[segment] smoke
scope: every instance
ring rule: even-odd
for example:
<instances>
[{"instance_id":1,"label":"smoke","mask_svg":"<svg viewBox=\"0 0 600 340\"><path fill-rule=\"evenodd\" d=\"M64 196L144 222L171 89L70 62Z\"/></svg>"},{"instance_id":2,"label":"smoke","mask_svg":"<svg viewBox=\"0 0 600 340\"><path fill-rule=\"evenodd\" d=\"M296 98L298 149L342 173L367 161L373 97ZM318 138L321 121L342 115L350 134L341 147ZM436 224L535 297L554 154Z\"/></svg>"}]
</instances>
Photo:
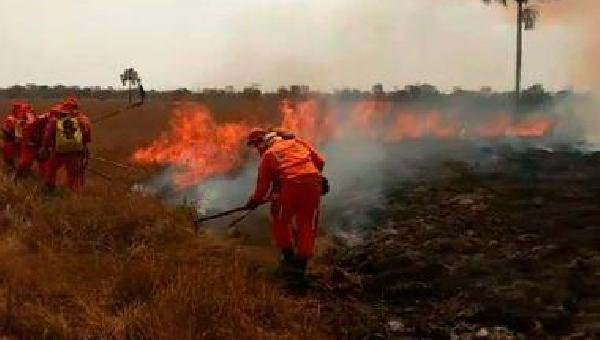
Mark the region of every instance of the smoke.
<instances>
[{"instance_id":1,"label":"smoke","mask_svg":"<svg viewBox=\"0 0 600 340\"><path fill-rule=\"evenodd\" d=\"M427 135L420 139L386 140L388 128L400 111L397 107L377 108L370 114L390 117L368 126L369 134L361 134L352 123L353 101L334 101L329 104L338 133L318 146L327 156L325 175L331 179L332 191L324 200L324 219L328 225L338 229L363 227L370 222L369 211L383 204L388 188L399 182L432 177L420 171L424 165L439 163L448 159L462 160L472 164L493 166L495 157L486 150L508 145L513 148L540 147L551 149L558 144L587 143L594 147L600 144L598 102L592 96L571 95L554 96L552 105L547 105L534 114L555 119L557 123L550 134L539 139L525 140L504 136L500 139L487 139L460 133L450 139ZM248 68L248 81L266 77L270 79L292 79L313 85L356 83L355 78L363 79L365 87L376 81L390 81L384 71L396 66L400 71L405 66L397 60L409 60L412 68L427 67L421 74L437 74L431 82L449 85L457 78L481 81L482 67L472 67L481 60L495 60L498 50L483 48L480 40L468 35L461 36L461 46L477 46L477 58L464 58L466 50L457 51L454 42L448 49L450 55L435 53L430 47L424 32L434 35L449 27L437 24L448 14L475 10L473 6L462 6L464 2L448 0L443 7L436 1L427 1L424 7L411 2L403 2L399 5L384 1L377 4L356 1L339 16L313 18L315 26L329 20L340 31L351 30L357 22L361 26L351 35L325 34L317 39L331 39L330 44L318 44L323 54L311 50L312 41L307 39L298 31L290 41L295 45L284 55L279 45L274 47L265 42L257 49L256 37L240 44L222 75L234 79L236 60L247 57L249 49L270 61L257 68ZM600 25L596 20L600 10L593 0L563 1L539 4L541 14L538 34L547 33L553 28L568 33L562 37L570 42L564 47L559 40L550 46L554 51L568 54L567 64L558 66L567 70L571 85L586 89L600 89L598 61L600 50L595 34ZM175 202L194 201L202 212L222 210L243 204L251 192L256 178L256 157L243 165L234 176L220 175L181 191L173 191L172 175L178 168L170 168L149 185L152 189ZM420 106L407 108L421 117L435 110L441 112L442 118L461 123L453 131L469 130L486 122L492 122L492 126L506 122L494 120L499 112L510 112L508 105L496 104L492 101L462 100L440 103L424 100ZM502 53L506 55L505 63L497 65L490 74L484 74L484 78L498 79L498 74L509 74L502 82L511 83L511 72L498 72L498 68L512 70L513 43L506 31L499 31L507 43ZM412 11L420 24L404 35L394 24L396 6L403 6L401 10ZM294 23L294 12L281 8L282 20L287 26ZM355 46L357 41L363 42L363 49L339 53L340 46ZM472 15L482 22L469 22L470 26L485 26L488 20L481 15ZM398 45L411 47L374 54L385 47ZM560 71L537 65L531 73ZM466 25L456 24L454 34L465 33ZM356 68L358 60L369 63L368 67ZM462 63L452 63L456 57L462 58ZM328 60L326 56L339 56L334 60ZM265 69L263 65L271 65L273 70ZM398 81L407 81L391 74Z\"/></svg>"},{"instance_id":2,"label":"smoke","mask_svg":"<svg viewBox=\"0 0 600 340\"><path fill-rule=\"evenodd\" d=\"M326 157L325 174L330 180L332 190L323 200L323 222L327 227L337 230L352 230L364 228L374 222L371 212L385 204L390 189L405 181L432 180L447 174L422 172L424 167L439 165L448 160L462 161L478 166L481 171L494 165L496 155L488 150L508 146L513 148L536 147L552 148L556 144L572 144L581 138L581 125L574 124L570 117L579 113L573 111L572 103L582 101L574 96L568 96L554 104L543 105L523 116L521 120L512 122L504 112L513 105L510 97L489 98L481 95L473 98L468 96L445 100L425 98L410 104L382 99L364 100L325 98L303 101L292 103L285 101L280 105L282 125L293 129L299 137L311 139ZM184 170L177 157L169 167L145 187L173 204L194 204L200 213L217 212L244 204L253 190L257 174L257 154L249 158L244 157L240 166L209 177L192 186L178 187L176 179ZM197 143L198 139L185 140L175 139L164 141L169 149L184 147L177 154L190 155L185 147L200 148L224 144L216 139L213 144ZM530 126L521 122L537 122L540 116L544 119L539 126ZM254 215L264 217L268 211L264 209ZM522 139L514 134L523 132L525 137L537 137ZM210 159L202 159L201 164L210 163ZM559 122L550 124L553 128L547 129L547 122ZM198 114L206 114L205 108ZM212 155L209 151L201 155Z\"/></svg>"},{"instance_id":3,"label":"smoke","mask_svg":"<svg viewBox=\"0 0 600 340\"><path fill-rule=\"evenodd\" d=\"M529 3L538 9L540 15L538 19L537 30L539 34L548 37L558 30L568 33L562 43L552 46L552 54L565 53L566 66L570 75L571 85L581 90L593 90L597 92L600 87L600 68L597 62L600 57L600 43L596 35L600 30L600 21L596 18L600 17L600 8L597 0L538 0ZM515 18L515 10L511 0L508 10L501 6L495 6L496 10L501 12L508 25L513 25ZM527 46L527 36L538 34L533 31L527 33L525 50L527 56L528 48L533 47L536 54L540 52L537 46ZM542 62L537 57L535 62ZM548 51L541 51L547 55Z\"/></svg>"},{"instance_id":4,"label":"smoke","mask_svg":"<svg viewBox=\"0 0 600 340\"><path fill-rule=\"evenodd\" d=\"M553 54L561 51L566 55L564 68L568 70L571 86L582 91L589 91L588 96L570 96L566 97L556 105L557 112L561 117L561 122L569 122L569 126L562 131L569 131L569 136L573 137L575 131L582 134L578 136L592 147L596 148L600 147L600 112L599 108L600 82L600 41L597 36L597 32L600 32L600 7L597 0L550 0L544 1L532 2L540 12L538 27L544 35L552 28L565 31L568 35L563 44L551 46ZM497 7L503 11L509 24L514 22L514 10L507 11L501 7ZM561 69L547 71L561 73ZM526 55L528 50L525 45Z\"/></svg>"},{"instance_id":5,"label":"smoke","mask_svg":"<svg viewBox=\"0 0 600 340\"><path fill-rule=\"evenodd\" d=\"M550 22L565 23L577 27L577 35L572 38L580 40L583 47L580 55L574 55L572 59L573 81L576 87L585 88L591 91L590 97L585 100L568 103L574 112L573 116L580 121L584 128L587 142L595 149L600 149L600 63L600 41L597 35L600 30L600 8L597 1L589 0L565 1L548 5L545 12Z\"/></svg>"},{"instance_id":6,"label":"smoke","mask_svg":"<svg viewBox=\"0 0 600 340\"><path fill-rule=\"evenodd\" d=\"M600 31L600 8L597 1L593 0L565 0L561 1L548 3L541 6L542 16L542 20L550 24L568 25L577 29L571 39L579 40L582 47L582 54L573 54L572 63L574 85L579 86L597 91L600 89L600 66L598 66L598 60L600 60L600 43L596 34Z\"/></svg>"}]
</instances>

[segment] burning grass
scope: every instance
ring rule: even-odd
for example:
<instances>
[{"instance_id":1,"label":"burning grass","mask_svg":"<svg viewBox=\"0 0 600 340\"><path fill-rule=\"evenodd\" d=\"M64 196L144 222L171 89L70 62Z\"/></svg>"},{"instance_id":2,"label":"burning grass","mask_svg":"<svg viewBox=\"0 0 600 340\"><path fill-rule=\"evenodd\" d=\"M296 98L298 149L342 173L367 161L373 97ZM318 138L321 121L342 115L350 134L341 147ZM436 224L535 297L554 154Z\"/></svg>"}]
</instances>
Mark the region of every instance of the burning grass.
<instances>
[{"instance_id":1,"label":"burning grass","mask_svg":"<svg viewBox=\"0 0 600 340\"><path fill-rule=\"evenodd\" d=\"M147 177L147 173L126 171L92 160L90 168L110 176L110 180L88 172L86 191L80 195L64 193L57 197L46 197L34 181L16 185L2 175L0 180L0 320L3 335L18 338L319 338L353 334L363 334L371 322L369 308L340 304L327 305L315 297L290 297L268 278L271 268L234 245L222 243L208 236L199 237L192 232L189 210L164 206L159 200L128 191L131 184ZM151 145L171 119L172 102L155 102L126 111L122 102L85 100L81 105L93 120L121 109L119 114L94 125L92 155L123 162L141 145ZM283 118L285 126L306 127L316 135L319 122L309 117L314 105L297 108L306 114L299 124L290 113ZM241 117L228 118L218 114L214 120L219 127ZM51 102L33 102L38 111Z\"/></svg>"},{"instance_id":2,"label":"burning grass","mask_svg":"<svg viewBox=\"0 0 600 340\"><path fill-rule=\"evenodd\" d=\"M225 121L217 119L220 115L203 104L189 102L177 104L173 107L168 129L151 142L133 152L130 160L141 165L157 165L170 168L168 177L178 191L184 191L217 177L231 174L245 165L249 158L243 141L253 127L280 127L316 145L326 147L349 140L396 145L403 142L427 139L443 142L454 139L542 138L552 133L555 123L552 118L542 115L529 115L517 120L502 112L483 115L471 122L465 115L438 110L395 106L392 102L365 100L350 103L349 108L342 105L328 105L328 101L313 98L302 100L281 99L277 109L268 120L255 116L248 116L241 112Z\"/></svg>"},{"instance_id":3,"label":"burning grass","mask_svg":"<svg viewBox=\"0 0 600 340\"><path fill-rule=\"evenodd\" d=\"M170 123L170 131L162 135L149 146L138 150L133 154L132 159L140 163L151 163L168 164L182 170L176 173L174 181L177 186L181 188L192 186L210 177L228 172L240 166L242 161L241 155L241 148L250 129L250 125L239 123L226 123L219 126L206 107L196 104L186 104L176 108L174 115Z\"/></svg>"},{"instance_id":4,"label":"burning grass","mask_svg":"<svg viewBox=\"0 0 600 340\"><path fill-rule=\"evenodd\" d=\"M551 213L565 210L553 205L546 209L500 205L524 198L526 193L505 194L494 192L494 200L487 200L487 188L521 186L522 182L486 183L467 169L460 168L461 178L451 183L452 189L433 182L400 191L402 199L381 206L377 216L382 228L366 236L368 251L354 254L352 248L340 247L336 256L324 259L312 269L323 275L317 281L323 285L307 297L292 297L280 289L266 275L271 268L244 242L225 242L193 233L188 209L164 206L159 200L129 191L131 183L143 181L160 168L145 164L140 171L128 171L92 160L91 167L112 177L111 181L89 174L87 190L81 195L43 196L35 182L16 185L0 175L0 321L4 335L19 338L308 338L345 337L354 338L372 334L396 336L399 321L404 334L428 334L441 324L454 326L465 320L454 317L481 301L462 299L464 295L453 296L457 285L469 290L463 294L481 293L480 285L491 282L491 301L501 301L503 308L526 308L529 298L521 293L533 291L531 277L520 278L514 288L509 281L512 273L540 267L530 261L526 252L508 262L507 256L530 246L527 236L522 241L517 238L533 218L555 222L536 239L550 252L549 242L597 240L586 236L572 239L577 233L561 227L588 205L583 197L572 209L577 212L550 218ZM436 143L462 139L463 129L452 117L433 110L416 113L411 110L398 111L385 103L354 102L345 112L334 112L318 101L271 103L264 109L257 101L242 110L242 105L205 103L215 115L208 115L208 109L171 116L172 109L190 106L152 100L148 105L125 111L95 126L92 154L124 163L144 145L149 156L167 155L162 165L186 166L186 159L200 155L206 164L236 167L243 156L239 149L241 130L247 131L245 112L256 122L284 126L315 142L325 142L349 132L385 143L412 144L422 137ZM535 137L549 133L554 125L549 119L530 117L518 123L502 115L496 121L487 116L464 134L493 138L513 136ZM574 288L568 285L588 284L589 278L576 282L568 272L566 262L581 255L574 247L563 247L572 253L557 266L543 269L554 273L555 293L542 286L540 300L548 305L566 301ZM93 119L123 107L123 102L83 101L83 106ZM469 319L470 326L508 324L488 313L483 323ZM563 183L538 194L549 199L564 192ZM412 306L415 296L426 305ZM500 278L502 282L480 280L484 277ZM161 137L170 120L173 128ZM496 216L496 208L511 214ZM221 143L233 135L233 144ZM598 221L587 214L592 226ZM206 154L205 146L216 149ZM490 248L492 243L503 252ZM261 223L263 236L268 233ZM589 308L578 302L578 308Z\"/></svg>"}]
</instances>

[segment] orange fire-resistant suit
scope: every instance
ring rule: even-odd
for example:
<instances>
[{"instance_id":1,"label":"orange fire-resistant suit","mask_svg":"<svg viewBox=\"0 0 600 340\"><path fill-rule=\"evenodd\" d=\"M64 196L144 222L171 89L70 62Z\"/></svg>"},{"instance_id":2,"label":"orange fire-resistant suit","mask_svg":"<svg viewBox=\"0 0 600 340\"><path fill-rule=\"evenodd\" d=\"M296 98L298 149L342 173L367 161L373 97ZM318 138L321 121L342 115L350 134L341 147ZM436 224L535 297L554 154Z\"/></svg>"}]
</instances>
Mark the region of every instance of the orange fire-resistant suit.
<instances>
[{"instance_id":1,"label":"orange fire-resistant suit","mask_svg":"<svg viewBox=\"0 0 600 340\"><path fill-rule=\"evenodd\" d=\"M18 150L19 156L18 155L17 176L18 178L30 172L37 155L39 149L41 145L41 140L36 130L39 124L38 116L36 116L30 105L24 106L24 111L21 122L21 136ZM38 172L43 175L43 167L38 163Z\"/></svg>"},{"instance_id":2,"label":"orange fire-resistant suit","mask_svg":"<svg viewBox=\"0 0 600 340\"><path fill-rule=\"evenodd\" d=\"M262 155L260 162L256 189L251 199L252 202L261 202L265 200L270 191L271 204L272 234L277 247L283 250L295 248L297 257L309 258L313 256L322 188L321 179L321 173L325 162L323 157L311 146L306 142L297 138L287 139L276 138ZM295 229L292 227L295 221Z\"/></svg>"},{"instance_id":3,"label":"orange fire-resistant suit","mask_svg":"<svg viewBox=\"0 0 600 340\"><path fill-rule=\"evenodd\" d=\"M2 130L3 148L2 146L3 159L6 165L11 169L15 169L17 165L19 150L23 132L24 119L26 115L27 104L22 102L15 102L12 106L12 111L2 120Z\"/></svg>"},{"instance_id":4,"label":"orange fire-resistant suit","mask_svg":"<svg viewBox=\"0 0 600 340\"><path fill-rule=\"evenodd\" d=\"M42 145L43 150L51 150L50 157L46 166L46 184L49 189L55 188L57 175L60 168L64 167L66 171L68 187L73 190L80 189L84 183L85 167L84 163L87 156L87 146L91 140L91 125L88 118L78 110L78 103L73 99L69 99L63 104L61 112L48 118L44 133ZM65 121L69 121L68 129L65 126ZM63 149L62 145L68 146Z\"/></svg>"},{"instance_id":5,"label":"orange fire-resistant suit","mask_svg":"<svg viewBox=\"0 0 600 340\"><path fill-rule=\"evenodd\" d=\"M40 176L45 179L47 174L49 159L43 159L39 157L39 153L42 148L45 130L48 121L62 110L62 105L54 105L49 111L34 116L32 120L29 120L25 127L23 139L23 144L21 148L18 174L19 173L24 173L29 171L34 161L37 161L37 171Z\"/></svg>"}]
</instances>

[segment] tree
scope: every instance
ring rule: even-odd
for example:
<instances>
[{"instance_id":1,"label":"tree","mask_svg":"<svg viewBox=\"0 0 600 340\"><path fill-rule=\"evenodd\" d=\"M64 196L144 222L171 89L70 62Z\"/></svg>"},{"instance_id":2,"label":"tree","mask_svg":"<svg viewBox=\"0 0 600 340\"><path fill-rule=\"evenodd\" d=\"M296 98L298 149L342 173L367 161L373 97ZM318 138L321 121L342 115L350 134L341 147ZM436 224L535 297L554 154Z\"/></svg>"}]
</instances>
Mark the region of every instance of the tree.
<instances>
[{"instance_id":1,"label":"tree","mask_svg":"<svg viewBox=\"0 0 600 340\"><path fill-rule=\"evenodd\" d=\"M138 75L137 71L136 71L132 68L128 68L124 70L124 72L120 76L121 81L123 85L124 86L128 85L128 97L129 105L133 104L132 103L132 99L131 90L132 86L136 86L140 84L141 84L141 80Z\"/></svg>"},{"instance_id":2,"label":"tree","mask_svg":"<svg viewBox=\"0 0 600 340\"><path fill-rule=\"evenodd\" d=\"M535 28L535 24L538 17L538 11L533 7L526 5L535 0L513 0L517 5L517 36L516 59L515 86L515 91L517 102L520 95L521 87L522 65L522 35L523 29L528 30L532 30ZM497 2L507 7L509 0L482 0L484 3L489 4L493 2Z\"/></svg>"}]
</instances>

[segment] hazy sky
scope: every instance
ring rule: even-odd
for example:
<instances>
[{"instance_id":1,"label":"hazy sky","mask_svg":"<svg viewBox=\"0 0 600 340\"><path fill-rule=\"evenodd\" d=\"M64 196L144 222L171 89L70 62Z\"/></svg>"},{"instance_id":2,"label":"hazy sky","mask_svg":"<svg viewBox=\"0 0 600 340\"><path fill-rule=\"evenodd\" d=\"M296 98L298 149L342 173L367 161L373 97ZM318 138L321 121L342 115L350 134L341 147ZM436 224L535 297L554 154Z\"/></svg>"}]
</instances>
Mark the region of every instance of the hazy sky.
<instances>
[{"instance_id":1,"label":"hazy sky","mask_svg":"<svg viewBox=\"0 0 600 340\"><path fill-rule=\"evenodd\" d=\"M325 90L344 87L370 88L374 82L382 82L387 89L415 82L429 82L447 90L456 85L474 89L487 84L497 89L512 89L515 34L513 21L507 19L510 9L486 7L477 0L0 0L0 86L24 83L119 86L118 76L125 67L133 66L138 70L147 88L165 89L181 87L196 88L231 85L241 87L256 81L268 89L284 84L301 83ZM583 43L578 39L577 28L567 23L544 23L543 14L537 31L525 33L526 50L524 84L540 82L553 89L573 86L571 62L582 57Z\"/></svg>"}]
</instances>

